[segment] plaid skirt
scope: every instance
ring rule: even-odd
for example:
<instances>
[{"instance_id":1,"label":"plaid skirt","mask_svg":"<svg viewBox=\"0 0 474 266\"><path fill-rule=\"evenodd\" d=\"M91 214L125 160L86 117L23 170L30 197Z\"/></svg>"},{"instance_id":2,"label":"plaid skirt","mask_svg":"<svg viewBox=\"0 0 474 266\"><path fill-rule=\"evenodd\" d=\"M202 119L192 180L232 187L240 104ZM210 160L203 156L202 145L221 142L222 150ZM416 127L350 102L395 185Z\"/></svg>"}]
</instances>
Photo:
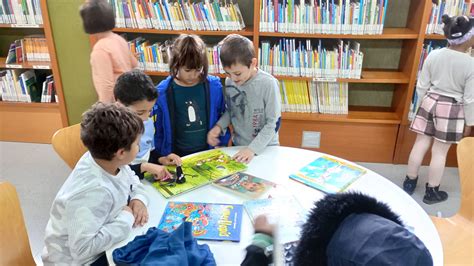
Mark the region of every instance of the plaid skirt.
<instances>
[{"instance_id":1,"label":"plaid skirt","mask_svg":"<svg viewBox=\"0 0 474 266\"><path fill-rule=\"evenodd\" d=\"M431 136L437 140L446 143L458 143L463 136L464 126L464 112L462 103L459 103L453 98L432 93L428 93L424 97L415 117L409 129L420 134Z\"/></svg>"}]
</instances>

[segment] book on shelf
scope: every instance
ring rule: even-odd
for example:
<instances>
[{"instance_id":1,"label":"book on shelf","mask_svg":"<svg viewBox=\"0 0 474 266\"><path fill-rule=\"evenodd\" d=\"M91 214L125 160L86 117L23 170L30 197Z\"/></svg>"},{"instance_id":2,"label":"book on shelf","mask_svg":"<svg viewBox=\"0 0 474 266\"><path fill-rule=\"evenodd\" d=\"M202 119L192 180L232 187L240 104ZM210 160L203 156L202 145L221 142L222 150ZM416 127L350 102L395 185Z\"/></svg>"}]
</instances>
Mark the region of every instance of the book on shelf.
<instances>
[{"instance_id":1,"label":"book on shelf","mask_svg":"<svg viewBox=\"0 0 474 266\"><path fill-rule=\"evenodd\" d=\"M30 36L22 39L16 40L11 44L6 59L6 64L20 64L26 62L50 61L50 58L47 45L46 39L42 36Z\"/></svg>"},{"instance_id":2,"label":"book on shelf","mask_svg":"<svg viewBox=\"0 0 474 266\"><path fill-rule=\"evenodd\" d=\"M157 228L167 232L171 232L178 228L184 221L192 222L193 236L198 239L205 240L215 240L240 242L240 235L242 219L242 205L238 204L200 203L202 202L176 202L170 201L167 205Z\"/></svg>"},{"instance_id":3,"label":"book on shelf","mask_svg":"<svg viewBox=\"0 0 474 266\"><path fill-rule=\"evenodd\" d=\"M426 27L426 34L444 34L443 29L442 16L445 14L452 16L469 15L472 3L472 0L438 0L433 3L430 14L427 26Z\"/></svg>"},{"instance_id":4,"label":"book on shelf","mask_svg":"<svg viewBox=\"0 0 474 266\"><path fill-rule=\"evenodd\" d=\"M267 32L299 33L316 34L382 34L388 5L388 0L341 0L337 1L331 0L316 0L306 1L284 0L260 0L260 32Z\"/></svg>"},{"instance_id":5,"label":"book on shelf","mask_svg":"<svg viewBox=\"0 0 474 266\"><path fill-rule=\"evenodd\" d=\"M269 223L277 226L276 237L281 244L285 243L297 241L300 237L301 226L306 222L307 211L305 210L294 196L283 196L280 197L251 200L243 203L245 209L253 224L257 216L262 215L266 215Z\"/></svg>"},{"instance_id":6,"label":"book on shelf","mask_svg":"<svg viewBox=\"0 0 474 266\"><path fill-rule=\"evenodd\" d=\"M218 180L214 181L213 185L217 187L221 188L234 193L241 196L255 199L260 197L271 189L276 187L276 184L272 182L249 174L240 172Z\"/></svg>"},{"instance_id":7,"label":"book on shelf","mask_svg":"<svg viewBox=\"0 0 474 266\"><path fill-rule=\"evenodd\" d=\"M145 0L108 0L112 7L115 14L117 27L122 28L152 29L165 30L190 30L227 31L244 30L245 24L238 3L231 1L212 1L206 0L202 1L166 0L159 1Z\"/></svg>"},{"instance_id":8,"label":"book on shelf","mask_svg":"<svg viewBox=\"0 0 474 266\"><path fill-rule=\"evenodd\" d=\"M152 186L156 188L165 198L169 198L184 193L213 182L224 177L243 171L247 169L247 165L232 160L230 156L218 149L215 149L182 158L182 169L186 179L186 183L179 184L171 182L154 181L151 175L146 174L145 177L148 181L152 182ZM168 168L174 176L176 171L174 165Z\"/></svg>"},{"instance_id":9,"label":"book on shelf","mask_svg":"<svg viewBox=\"0 0 474 266\"><path fill-rule=\"evenodd\" d=\"M2 101L15 102L58 102L58 101L52 75L45 78L38 78L36 74L35 70L14 69L12 70L6 70L0 71L0 88Z\"/></svg>"},{"instance_id":10,"label":"book on shelf","mask_svg":"<svg viewBox=\"0 0 474 266\"><path fill-rule=\"evenodd\" d=\"M38 25L43 24L40 2L40 0L30 0L12 1L2 0L0 6L0 24L14 24L11 26L34 26Z\"/></svg>"},{"instance_id":11,"label":"book on shelf","mask_svg":"<svg viewBox=\"0 0 474 266\"><path fill-rule=\"evenodd\" d=\"M290 175L290 179L300 182L310 187L317 189L326 193L336 193L345 189L357 179L366 173L366 170L352 164L333 158L326 156L322 156L301 168L298 172Z\"/></svg>"},{"instance_id":12,"label":"book on shelf","mask_svg":"<svg viewBox=\"0 0 474 266\"><path fill-rule=\"evenodd\" d=\"M316 43L310 39L304 40L281 38L274 42L266 41L262 41L259 50L259 56L260 68L265 71L274 75L283 75L300 77L325 78L347 78L360 79L364 54L360 49L360 43L352 41L347 41L339 40L336 45L327 44L320 40Z\"/></svg>"},{"instance_id":13,"label":"book on shelf","mask_svg":"<svg viewBox=\"0 0 474 266\"><path fill-rule=\"evenodd\" d=\"M280 83L280 89L282 105L282 112L320 113L327 114L348 114L348 83L338 82L299 81L297 80L282 80Z\"/></svg>"}]
</instances>

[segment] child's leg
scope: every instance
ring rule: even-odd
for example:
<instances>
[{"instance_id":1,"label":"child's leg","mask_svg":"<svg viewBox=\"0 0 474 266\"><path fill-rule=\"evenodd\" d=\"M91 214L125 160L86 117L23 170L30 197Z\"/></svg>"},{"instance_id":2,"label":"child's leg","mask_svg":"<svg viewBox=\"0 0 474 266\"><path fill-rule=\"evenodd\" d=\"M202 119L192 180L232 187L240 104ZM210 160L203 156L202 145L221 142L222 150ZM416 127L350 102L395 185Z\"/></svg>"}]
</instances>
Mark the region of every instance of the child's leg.
<instances>
[{"instance_id":1,"label":"child's leg","mask_svg":"<svg viewBox=\"0 0 474 266\"><path fill-rule=\"evenodd\" d=\"M419 169L423 160L423 159L431 144L432 137L425 135L421 134L417 134L417 137L413 147L410 154L408 164L407 175L410 179L414 179L417 178Z\"/></svg>"},{"instance_id":2,"label":"child's leg","mask_svg":"<svg viewBox=\"0 0 474 266\"><path fill-rule=\"evenodd\" d=\"M447 154L451 145L450 143L444 143L439 141L435 139L432 148L431 160L429 168L429 178L428 185L431 187L435 187L439 186L441 180L444 172Z\"/></svg>"}]
</instances>

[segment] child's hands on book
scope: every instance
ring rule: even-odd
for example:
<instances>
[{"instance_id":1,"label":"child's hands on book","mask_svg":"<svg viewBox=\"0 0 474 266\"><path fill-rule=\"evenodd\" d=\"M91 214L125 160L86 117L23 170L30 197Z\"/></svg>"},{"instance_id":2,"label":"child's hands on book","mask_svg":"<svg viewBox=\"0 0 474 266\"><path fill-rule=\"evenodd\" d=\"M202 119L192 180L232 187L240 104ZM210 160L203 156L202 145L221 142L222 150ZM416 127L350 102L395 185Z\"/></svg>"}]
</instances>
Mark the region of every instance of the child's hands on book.
<instances>
[{"instance_id":1,"label":"child's hands on book","mask_svg":"<svg viewBox=\"0 0 474 266\"><path fill-rule=\"evenodd\" d=\"M172 165L181 166L182 162L181 157L173 153L172 153L168 155L163 157L160 157L158 161L159 161L160 164L165 165Z\"/></svg>"},{"instance_id":2,"label":"child's hands on book","mask_svg":"<svg viewBox=\"0 0 474 266\"><path fill-rule=\"evenodd\" d=\"M138 226L138 225L142 226L146 223L148 222L148 212L146 207L143 203L143 202L137 199L135 199L130 201L129 207L130 207L135 218L134 227Z\"/></svg>"},{"instance_id":3,"label":"child's hands on book","mask_svg":"<svg viewBox=\"0 0 474 266\"><path fill-rule=\"evenodd\" d=\"M221 132L221 128L220 127L216 125L208 132L207 139L208 144L212 146L216 146L218 145L220 141L219 140L219 136Z\"/></svg>"},{"instance_id":4,"label":"child's hands on book","mask_svg":"<svg viewBox=\"0 0 474 266\"><path fill-rule=\"evenodd\" d=\"M231 158L237 161L237 162L246 163L246 164L250 162L253 158L255 154L250 148L244 148L242 149Z\"/></svg>"},{"instance_id":5,"label":"child's hands on book","mask_svg":"<svg viewBox=\"0 0 474 266\"><path fill-rule=\"evenodd\" d=\"M254 229L256 233L262 233L266 234L270 236L273 236L275 228L275 225L269 223L267 218L266 215L261 215L257 216L254 222Z\"/></svg>"},{"instance_id":6,"label":"child's hands on book","mask_svg":"<svg viewBox=\"0 0 474 266\"><path fill-rule=\"evenodd\" d=\"M160 165L149 163L143 163L141 169L153 175L154 179L157 180L166 180L172 178L172 176L165 167Z\"/></svg>"}]
</instances>

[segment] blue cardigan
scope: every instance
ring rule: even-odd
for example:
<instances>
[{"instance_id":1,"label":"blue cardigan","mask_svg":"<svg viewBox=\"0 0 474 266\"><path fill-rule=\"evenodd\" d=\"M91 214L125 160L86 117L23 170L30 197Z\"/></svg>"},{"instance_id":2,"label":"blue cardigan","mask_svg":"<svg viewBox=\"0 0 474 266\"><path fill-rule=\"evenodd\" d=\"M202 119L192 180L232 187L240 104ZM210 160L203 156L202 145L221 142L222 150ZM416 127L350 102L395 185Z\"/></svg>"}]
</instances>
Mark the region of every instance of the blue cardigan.
<instances>
[{"instance_id":1,"label":"blue cardigan","mask_svg":"<svg viewBox=\"0 0 474 266\"><path fill-rule=\"evenodd\" d=\"M152 114L155 126L155 134L154 138L155 148L163 157L175 151L175 145L174 138L176 130L174 120L174 116L169 114L174 114L174 103L171 84L172 80L172 76L168 76L165 80L161 81L157 86L157 90L159 95L157 100L153 108ZM225 110L225 103L223 95L222 86L220 79L214 76L208 75L204 83L207 98L208 122L208 126L209 130L213 128ZM220 142L219 146L226 146L230 138L230 133L227 131L225 135L220 137ZM209 149L213 148L211 145Z\"/></svg>"}]
</instances>

